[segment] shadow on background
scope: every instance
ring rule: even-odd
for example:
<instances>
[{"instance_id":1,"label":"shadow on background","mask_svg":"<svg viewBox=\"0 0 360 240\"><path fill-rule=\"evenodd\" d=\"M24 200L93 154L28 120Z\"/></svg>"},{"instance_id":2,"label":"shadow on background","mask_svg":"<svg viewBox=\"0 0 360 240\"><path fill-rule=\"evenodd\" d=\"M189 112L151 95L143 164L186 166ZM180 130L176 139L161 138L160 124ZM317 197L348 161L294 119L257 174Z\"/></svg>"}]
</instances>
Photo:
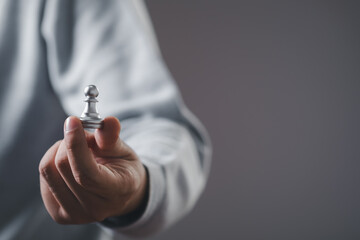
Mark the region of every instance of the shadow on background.
<instances>
[{"instance_id":1,"label":"shadow on background","mask_svg":"<svg viewBox=\"0 0 360 240\"><path fill-rule=\"evenodd\" d=\"M175 226L155 239L360 239L359 151L360 119L359 109L360 71L360 26L359 4L355 1L281 1L182 1L168 0L147 2L165 60L178 83L188 106L206 125L211 135L214 146L214 156L211 175L206 190L192 213Z\"/></svg>"}]
</instances>

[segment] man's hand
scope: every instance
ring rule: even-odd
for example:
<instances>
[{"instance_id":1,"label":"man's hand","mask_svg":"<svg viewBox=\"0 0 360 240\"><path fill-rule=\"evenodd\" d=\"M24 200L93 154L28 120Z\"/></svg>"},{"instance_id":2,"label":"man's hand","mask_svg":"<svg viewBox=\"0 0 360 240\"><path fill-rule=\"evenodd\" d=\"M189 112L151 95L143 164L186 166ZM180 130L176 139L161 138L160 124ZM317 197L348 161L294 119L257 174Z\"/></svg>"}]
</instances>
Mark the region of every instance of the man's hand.
<instances>
[{"instance_id":1,"label":"man's hand","mask_svg":"<svg viewBox=\"0 0 360 240\"><path fill-rule=\"evenodd\" d=\"M79 119L75 117L70 117L65 121L64 130L64 139L54 144L44 155L39 165L41 193L46 209L55 221L62 224L81 224L104 220L108 217L124 215L137 209L145 199L147 188L147 179L145 170L134 151L119 138L120 124L116 118L112 117L106 118L102 129L98 129L93 133L85 132Z\"/></svg>"}]
</instances>

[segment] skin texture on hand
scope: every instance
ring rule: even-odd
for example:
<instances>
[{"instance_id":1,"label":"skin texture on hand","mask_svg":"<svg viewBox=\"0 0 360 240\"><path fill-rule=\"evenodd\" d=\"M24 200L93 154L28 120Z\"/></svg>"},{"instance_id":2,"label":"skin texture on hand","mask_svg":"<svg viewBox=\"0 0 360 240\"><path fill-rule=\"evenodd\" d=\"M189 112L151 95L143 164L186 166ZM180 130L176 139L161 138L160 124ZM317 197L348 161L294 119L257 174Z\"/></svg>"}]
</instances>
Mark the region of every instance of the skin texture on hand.
<instances>
[{"instance_id":1,"label":"skin texture on hand","mask_svg":"<svg viewBox=\"0 0 360 240\"><path fill-rule=\"evenodd\" d=\"M119 138L120 122L114 117L105 118L103 128L91 133L84 130L80 120L75 117L69 117L64 123L64 139L57 142L45 153L39 165L41 194L47 211L56 222L63 224L80 224L101 221L108 217L125 215L134 211L146 200L147 182L146 170L133 150Z\"/></svg>"}]
</instances>

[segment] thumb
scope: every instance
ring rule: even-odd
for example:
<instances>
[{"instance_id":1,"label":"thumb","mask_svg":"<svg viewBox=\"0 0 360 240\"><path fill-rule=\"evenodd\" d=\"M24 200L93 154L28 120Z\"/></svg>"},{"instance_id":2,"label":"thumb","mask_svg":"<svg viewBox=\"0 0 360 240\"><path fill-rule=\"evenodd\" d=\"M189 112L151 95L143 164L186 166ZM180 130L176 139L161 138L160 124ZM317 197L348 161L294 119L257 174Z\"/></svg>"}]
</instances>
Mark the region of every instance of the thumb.
<instances>
[{"instance_id":1,"label":"thumb","mask_svg":"<svg viewBox=\"0 0 360 240\"><path fill-rule=\"evenodd\" d=\"M64 126L64 139L66 147L67 156L74 176L82 175L85 173L90 176L97 177L98 173L98 168L96 163L88 147L85 134L82 125L80 121L77 117L70 117L66 119Z\"/></svg>"}]
</instances>

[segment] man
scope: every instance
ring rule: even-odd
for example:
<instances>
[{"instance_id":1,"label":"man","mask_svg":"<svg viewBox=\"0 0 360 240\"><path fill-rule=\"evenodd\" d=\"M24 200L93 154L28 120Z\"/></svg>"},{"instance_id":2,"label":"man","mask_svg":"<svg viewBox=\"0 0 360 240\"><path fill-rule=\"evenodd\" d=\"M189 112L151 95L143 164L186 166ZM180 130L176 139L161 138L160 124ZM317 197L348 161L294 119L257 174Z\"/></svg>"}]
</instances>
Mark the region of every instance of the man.
<instances>
[{"instance_id":1,"label":"man","mask_svg":"<svg viewBox=\"0 0 360 240\"><path fill-rule=\"evenodd\" d=\"M0 2L0 112L0 185L1 195L0 239L107 239L119 237L122 233L131 236L146 236L163 230L191 210L204 187L210 166L210 146L205 130L184 106L180 95L157 50L142 2L131 0L78 0L32 0L5 0ZM101 115L106 116L103 127L92 133L84 131L78 117L83 109L83 89L90 84L95 84L100 90L98 108ZM64 122L64 132L61 127L67 115L73 115Z\"/></svg>"}]
</instances>

